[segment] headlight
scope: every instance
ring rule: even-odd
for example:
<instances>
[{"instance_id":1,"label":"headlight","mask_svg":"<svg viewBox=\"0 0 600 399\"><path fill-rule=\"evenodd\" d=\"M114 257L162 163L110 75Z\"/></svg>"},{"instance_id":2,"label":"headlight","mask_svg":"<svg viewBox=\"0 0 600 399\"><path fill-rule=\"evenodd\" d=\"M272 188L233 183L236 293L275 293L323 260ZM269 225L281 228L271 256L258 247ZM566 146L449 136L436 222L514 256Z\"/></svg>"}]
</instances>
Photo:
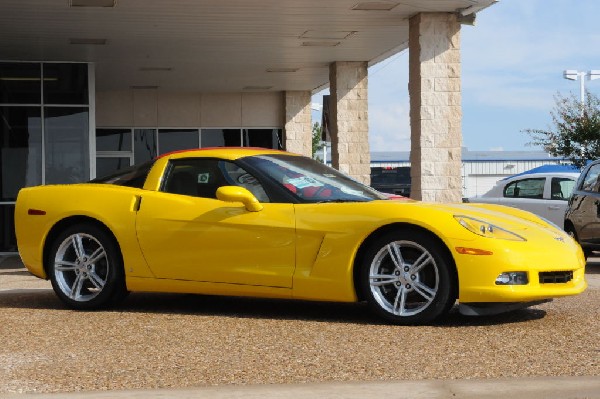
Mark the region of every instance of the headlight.
<instances>
[{"instance_id":1,"label":"headlight","mask_svg":"<svg viewBox=\"0 0 600 399\"><path fill-rule=\"evenodd\" d=\"M483 237L501 239L515 241L526 241L526 239L512 232L487 222L466 216L458 215L453 216L458 222L462 226L473 233Z\"/></svg>"}]
</instances>

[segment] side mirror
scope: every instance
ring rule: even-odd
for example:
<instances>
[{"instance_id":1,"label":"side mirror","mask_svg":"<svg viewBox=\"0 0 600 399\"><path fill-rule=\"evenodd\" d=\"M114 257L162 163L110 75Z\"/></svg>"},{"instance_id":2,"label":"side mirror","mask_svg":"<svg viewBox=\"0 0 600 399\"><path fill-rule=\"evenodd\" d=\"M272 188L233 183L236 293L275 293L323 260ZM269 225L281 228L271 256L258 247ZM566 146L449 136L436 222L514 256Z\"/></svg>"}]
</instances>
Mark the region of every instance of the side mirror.
<instances>
[{"instance_id":1,"label":"side mirror","mask_svg":"<svg viewBox=\"0 0 600 399\"><path fill-rule=\"evenodd\" d=\"M216 194L218 200L229 202L239 202L243 203L246 209L251 212L257 212L262 210L263 206L253 194L248 190L242 187L236 186L223 186L218 188Z\"/></svg>"}]
</instances>

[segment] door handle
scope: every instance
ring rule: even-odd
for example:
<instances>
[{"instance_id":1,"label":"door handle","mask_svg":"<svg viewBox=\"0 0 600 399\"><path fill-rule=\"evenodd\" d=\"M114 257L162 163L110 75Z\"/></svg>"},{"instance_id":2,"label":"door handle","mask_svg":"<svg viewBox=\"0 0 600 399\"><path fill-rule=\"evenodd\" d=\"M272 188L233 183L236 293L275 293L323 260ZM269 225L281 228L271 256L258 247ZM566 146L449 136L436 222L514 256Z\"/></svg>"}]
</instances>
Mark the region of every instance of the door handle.
<instances>
[{"instance_id":1,"label":"door handle","mask_svg":"<svg viewBox=\"0 0 600 399\"><path fill-rule=\"evenodd\" d=\"M548 209L553 210L558 210L561 208L558 206L548 206Z\"/></svg>"}]
</instances>

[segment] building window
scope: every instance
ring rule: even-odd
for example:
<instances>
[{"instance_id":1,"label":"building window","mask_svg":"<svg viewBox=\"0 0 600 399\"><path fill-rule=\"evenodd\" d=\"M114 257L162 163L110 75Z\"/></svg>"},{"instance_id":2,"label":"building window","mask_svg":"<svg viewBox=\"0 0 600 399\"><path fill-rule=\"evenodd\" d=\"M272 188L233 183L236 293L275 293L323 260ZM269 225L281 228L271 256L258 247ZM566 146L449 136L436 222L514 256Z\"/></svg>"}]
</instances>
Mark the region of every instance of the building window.
<instances>
[{"instance_id":1,"label":"building window","mask_svg":"<svg viewBox=\"0 0 600 399\"><path fill-rule=\"evenodd\" d=\"M132 133L131 129L96 129L96 152L109 151L123 151L132 152Z\"/></svg>"},{"instance_id":2,"label":"building window","mask_svg":"<svg viewBox=\"0 0 600 399\"><path fill-rule=\"evenodd\" d=\"M244 146L253 147L257 147L271 149L282 149L283 147L281 143L282 131L281 129L243 129Z\"/></svg>"},{"instance_id":3,"label":"building window","mask_svg":"<svg viewBox=\"0 0 600 399\"><path fill-rule=\"evenodd\" d=\"M16 244L14 236L14 202L19 189L29 186L44 184L81 182L90 179L90 163L89 138L90 134L89 117L90 93L88 87L88 63L78 63L0 62L0 187L2 191L0 202L0 253L12 253L16 251Z\"/></svg>"},{"instance_id":4,"label":"building window","mask_svg":"<svg viewBox=\"0 0 600 399\"><path fill-rule=\"evenodd\" d=\"M156 129L134 129L134 160L135 164L143 163L152 159L156 157L158 153L157 146Z\"/></svg>"},{"instance_id":5,"label":"building window","mask_svg":"<svg viewBox=\"0 0 600 399\"><path fill-rule=\"evenodd\" d=\"M89 104L87 64L45 63L43 67L43 82L44 104L76 105Z\"/></svg>"},{"instance_id":6,"label":"building window","mask_svg":"<svg viewBox=\"0 0 600 399\"><path fill-rule=\"evenodd\" d=\"M37 63L0 63L0 103L5 104L41 104L41 64Z\"/></svg>"},{"instance_id":7,"label":"building window","mask_svg":"<svg viewBox=\"0 0 600 399\"><path fill-rule=\"evenodd\" d=\"M45 136L46 184L54 184L75 183L89 180L89 133L88 108L56 107L45 109L44 121L45 125Z\"/></svg>"},{"instance_id":8,"label":"building window","mask_svg":"<svg viewBox=\"0 0 600 399\"><path fill-rule=\"evenodd\" d=\"M199 148L199 129L160 129L158 132L159 140L158 142L160 154L168 153L173 151L196 148Z\"/></svg>"},{"instance_id":9,"label":"building window","mask_svg":"<svg viewBox=\"0 0 600 399\"><path fill-rule=\"evenodd\" d=\"M208 147L237 147L242 146L242 140L241 129L201 129L201 146L205 148Z\"/></svg>"},{"instance_id":10,"label":"building window","mask_svg":"<svg viewBox=\"0 0 600 399\"><path fill-rule=\"evenodd\" d=\"M0 184L2 191L1 201L15 201L19 189L29 186L42 185L42 136L41 111L40 107L14 107L2 106L0 110Z\"/></svg>"}]
</instances>

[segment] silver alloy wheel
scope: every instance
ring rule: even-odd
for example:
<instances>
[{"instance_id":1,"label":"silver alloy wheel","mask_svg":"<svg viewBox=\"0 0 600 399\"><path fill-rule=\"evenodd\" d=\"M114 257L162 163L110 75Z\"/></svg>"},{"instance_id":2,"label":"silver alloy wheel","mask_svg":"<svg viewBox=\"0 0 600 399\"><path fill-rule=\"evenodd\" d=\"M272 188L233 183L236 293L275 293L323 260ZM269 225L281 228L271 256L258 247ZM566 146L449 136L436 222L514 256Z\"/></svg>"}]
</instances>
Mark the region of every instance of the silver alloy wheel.
<instances>
[{"instance_id":1,"label":"silver alloy wheel","mask_svg":"<svg viewBox=\"0 0 600 399\"><path fill-rule=\"evenodd\" d=\"M67 297L76 302L86 302L91 300L101 293L107 282L110 266L105 248L96 238L91 235L82 233L76 233L65 238L57 249L54 261L54 273L58 287Z\"/></svg>"},{"instance_id":2,"label":"silver alloy wheel","mask_svg":"<svg viewBox=\"0 0 600 399\"><path fill-rule=\"evenodd\" d=\"M419 313L426 309L434 300L438 291L440 281L438 267L431 253L422 246L412 241L393 241L380 249L371 262L369 273L369 285L373 297L384 310L394 315L401 316L411 316Z\"/></svg>"}]
</instances>

